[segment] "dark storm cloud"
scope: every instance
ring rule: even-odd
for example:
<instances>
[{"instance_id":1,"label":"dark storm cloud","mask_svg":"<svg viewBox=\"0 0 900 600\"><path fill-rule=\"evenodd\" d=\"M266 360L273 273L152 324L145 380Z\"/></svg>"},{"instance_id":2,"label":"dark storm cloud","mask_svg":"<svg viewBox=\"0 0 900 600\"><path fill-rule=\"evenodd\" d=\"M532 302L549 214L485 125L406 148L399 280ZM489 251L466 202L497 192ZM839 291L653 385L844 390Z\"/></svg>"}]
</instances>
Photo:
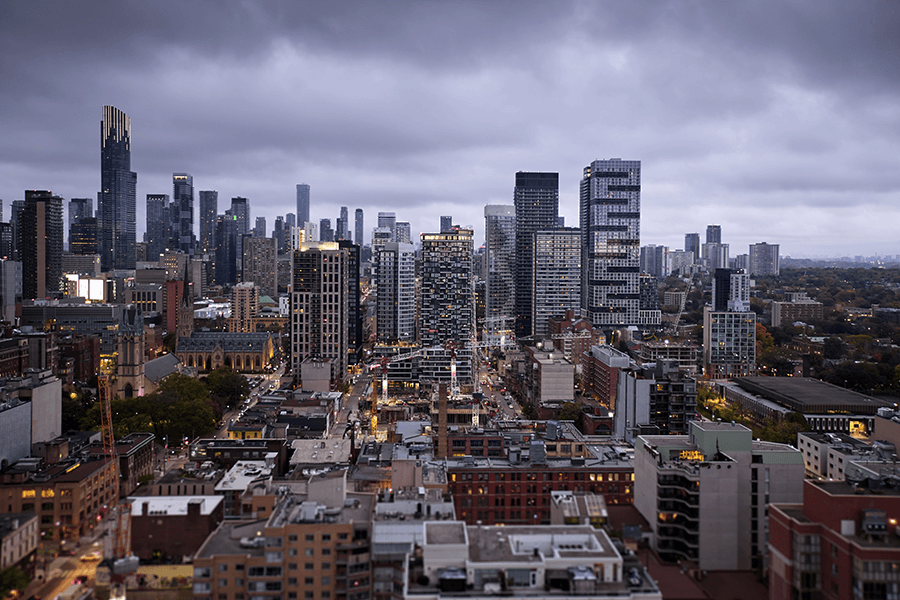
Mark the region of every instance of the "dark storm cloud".
<instances>
[{"instance_id":1,"label":"dark storm cloud","mask_svg":"<svg viewBox=\"0 0 900 600\"><path fill-rule=\"evenodd\" d=\"M582 168L595 158L622 157L644 160L642 242L681 247L684 231L702 231L707 223L720 223L735 255L757 240L781 243L786 253L898 252L890 224L900 219L898 153L898 7L897 3L765 2L542 3L538 2L206 2L11 2L0 7L0 198L20 198L24 188L45 187L67 196L94 195L99 182L98 125L102 104L115 104L132 118L140 206L146 193L171 192L171 172L191 171L198 189L220 189L220 212L230 195L250 196L253 213L269 217L293 211L293 184L304 180L313 186L313 218L336 218L340 205L365 208L369 230L378 210L393 210L416 231L434 229L441 213L482 230L484 204L510 202L515 170L560 171L562 212L570 225L577 225L577 190Z\"/></svg>"}]
</instances>

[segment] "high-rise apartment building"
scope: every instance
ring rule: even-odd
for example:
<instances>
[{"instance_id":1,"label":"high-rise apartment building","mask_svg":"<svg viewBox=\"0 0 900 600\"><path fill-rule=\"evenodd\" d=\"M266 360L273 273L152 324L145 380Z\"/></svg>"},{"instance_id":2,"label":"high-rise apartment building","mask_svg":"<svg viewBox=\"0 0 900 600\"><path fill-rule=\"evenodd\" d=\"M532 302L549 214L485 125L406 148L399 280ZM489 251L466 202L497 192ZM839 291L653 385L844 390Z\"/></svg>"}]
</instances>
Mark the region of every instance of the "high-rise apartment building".
<instances>
[{"instance_id":1,"label":"high-rise apartment building","mask_svg":"<svg viewBox=\"0 0 900 600\"><path fill-rule=\"evenodd\" d=\"M101 189L98 195L98 208L97 213L100 242L101 266L104 271L115 269L133 269L135 265L136 219L136 173L131 170L131 122L125 113L112 106L104 106L101 124Z\"/></svg>"},{"instance_id":2,"label":"high-rise apartment building","mask_svg":"<svg viewBox=\"0 0 900 600\"><path fill-rule=\"evenodd\" d=\"M363 358L363 322L364 316L361 304L360 273L361 265L360 246L347 240L342 240L337 243L341 249L347 252L348 262L348 364L358 364Z\"/></svg>"},{"instance_id":3,"label":"high-rise apartment building","mask_svg":"<svg viewBox=\"0 0 900 600\"><path fill-rule=\"evenodd\" d=\"M699 233L685 233L684 251L693 253L693 260L696 264L700 257L700 238Z\"/></svg>"},{"instance_id":4,"label":"high-rise apartment building","mask_svg":"<svg viewBox=\"0 0 900 600\"><path fill-rule=\"evenodd\" d=\"M216 242L214 275L216 284L222 286L237 283L237 241L239 237L237 233L237 221L235 216L225 214L217 217L217 225L215 237Z\"/></svg>"},{"instance_id":5,"label":"high-rise apartment building","mask_svg":"<svg viewBox=\"0 0 900 600\"><path fill-rule=\"evenodd\" d=\"M64 230L63 211L63 199L49 191L41 191L27 190L25 194L25 205L17 223L17 238L22 265L22 294L25 299L46 298L51 293L60 291L62 272L62 259Z\"/></svg>"},{"instance_id":6,"label":"high-rise apartment building","mask_svg":"<svg viewBox=\"0 0 900 600\"><path fill-rule=\"evenodd\" d=\"M395 238L397 242L401 243L410 244L411 242L411 224L408 222L399 222L399 220L396 224L396 231Z\"/></svg>"},{"instance_id":7,"label":"high-rise apartment building","mask_svg":"<svg viewBox=\"0 0 900 600\"><path fill-rule=\"evenodd\" d=\"M486 298L485 302L486 330L502 330L506 325L499 321L501 317L513 318L515 314L516 275L516 224L515 207L511 205L487 205L484 210L485 222ZM444 226L442 216L442 231Z\"/></svg>"},{"instance_id":8,"label":"high-rise apartment building","mask_svg":"<svg viewBox=\"0 0 900 600\"><path fill-rule=\"evenodd\" d=\"M702 245L701 249L702 259L702 264L711 271L721 268L728 268L730 263L729 260L729 244L715 243L707 243Z\"/></svg>"},{"instance_id":9,"label":"high-rise apartment building","mask_svg":"<svg viewBox=\"0 0 900 600\"><path fill-rule=\"evenodd\" d=\"M749 274L756 276L777 276L780 272L780 261L779 250L780 246L778 244L758 243L749 245Z\"/></svg>"},{"instance_id":10,"label":"high-rise apartment building","mask_svg":"<svg viewBox=\"0 0 900 600\"><path fill-rule=\"evenodd\" d=\"M750 279L748 274L742 271L723 268L715 269L712 280L711 303L713 311L726 311L746 312L750 310Z\"/></svg>"},{"instance_id":11,"label":"high-rise apartment building","mask_svg":"<svg viewBox=\"0 0 900 600\"><path fill-rule=\"evenodd\" d=\"M355 244L361 248L364 244L364 216L363 209L357 208L355 211Z\"/></svg>"},{"instance_id":12,"label":"high-rise apartment building","mask_svg":"<svg viewBox=\"0 0 900 600\"><path fill-rule=\"evenodd\" d=\"M349 216L348 209L345 205L340 208L340 215L338 219L336 235L336 240L350 240L352 239L349 227Z\"/></svg>"},{"instance_id":13,"label":"high-rise apartment building","mask_svg":"<svg viewBox=\"0 0 900 600\"><path fill-rule=\"evenodd\" d=\"M272 237L276 240L276 244L279 254L283 254L285 251L285 233L284 218L281 216L277 216L273 228Z\"/></svg>"},{"instance_id":14,"label":"high-rise apartment building","mask_svg":"<svg viewBox=\"0 0 900 600\"><path fill-rule=\"evenodd\" d=\"M250 233L250 208L249 199L242 197L233 197L231 200L230 214L235 218L237 231L238 235L244 235Z\"/></svg>"},{"instance_id":15,"label":"high-rise apartment building","mask_svg":"<svg viewBox=\"0 0 900 600\"><path fill-rule=\"evenodd\" d=\"M285 216L285 224L288 232L290 229L298 226L296 215L293 213L287 213ZM298 225L303 226L302 222Z\"/></svg>"},{"instance_id":16,"label":"high-rise apartment building","mask_svg":"<svg viewBox=\"0 0 900 600\"><path fill-rule=\"evenodd\" d=\"M214 254L216 246L216 242L215 238L216 228L218 196L218 192L214 190L204 190L199 192L199 247L200 253L207 254Z\"/></svg>"},{"instance_id":17,"label":"high-rise apartment building","mask_svg":"<svg viewBox=\"0 0 900 600\"><path fill-rule=\"evenodd\" d=\"M169 224L168 213L170 201L168 194L146 194L146 227L145 240L148 246L147 251L148 258L152 261L157 260L167 247L169 236L168 226Z\"/></svg>"},{"instance_id":18,"label":"high-rise apartment building","mask_svg":"<svg viewBox=\"0 0 900 600\"><path fill-rule=\"evenodd\" d=\"M291 327L292 365L295 378L299 378L303 361L308 358L331 361L331 380L334 386L341 384L346 376L348 360L349 314L349 260L347 251L334 242L303 242L293 256L293 280L291 290Z\"/></svg>"},{"instance_id":19,"label":"high-rise apartment building","mask_svg":"<svg viewBox=\"0 0 900 600\"><path fill-rule=\"evenodd\" d=\"M424 347L452 344L456 346L456 373L459 383L469 383L472 377L471 350L465 347L467 342L475 336L475 304L472 272L474 251L472 230L462 229L453 232L421 233L421 263L419 309L419 342ZM423 378L432 381L449 381L451 375L450 352L445 350L429 354L421 361Z\"/></svg>"},{"instance_id":20,"label":"high-rise apartment building","mask_svg":"<svg viewBox=\"0 0 900 600\"><path fill-rule=\"evenodd\" d=\"M388 242L373 253L373 260L377 277L376 292L376 338L380 343L415 342L416 328L415 263L415 249L412 244L397 242Z\"/></svg>"},{"instance_id":21,"label":"high-rise apartment building","mask_svg":"<svg viewBox=\"0 0 900 600\"><path fill-rule=\"evenodd\" d=\"M450 231L452 228L453 220L452 216L445 215L440 217L440 232Z\"/></svg>"},{"instance_id":22,"label":"high-rise apartment building","mask_svg":"<svg viewBox=\"0 0 900 600\"><path fill-rule=\"evenodd\" d=\"M533 233L539 229L555 228L557 224L559 195L558 173L544 172L517 172L515 177L514 200L516 223L516 289L515 293L516 313L515 331L517 336L528 336L534 334L531 318L533 311L532 303L533 295Z\"/></svg>"},{"instance_id":23,"label":"high-rise apartment building","mask_svg":"<svg viewBox=\"0 0 900 600\"><path fill-rule=\"evenodd\" d=\"M640 268L641 272L660 278L668 277L669 271L668 257L669 251L669 247L651 244L651 245L641 247L640 254Z\"/></svg>"},{"instance_id":24,"label":"high-rise apartment building","mask_svg":"<svg viewBox=\"0 0 900 600\"><path fill-rule=\"evenodd\" d=\"M194 251L193 213L194 203L194 193L192 176L186 173L173 173L173 200L177 206L178 214L177 235L179 242L179 249L187 255L192 255Z\"/></svg>"},{"instance_id":25,"label":"high-rise apartment building","mask_svg":"<svg viewBox=\"0 0 900 600\"><path fill-rule=\"evenodd\" d=\"M22 315L22 287L23 283L22 272L22 262L9 260L0 256L0 321L12 324L16 323L16 318Z\"/></svg>"},{"instance_id":26,"label":"high-rise apartment building","mask_svg":"<svg viewBox=\"0 0 900 600\"><path fill-rule=\"evenodd\" d=\"M263 238L267 237L266 232L267 225L265 216L257 216L255 219L255 225L252 231L252 236L255 238Z\"/></svg>"},{"instance_id":27,"label":"high-rise apartment building","mask_svg":"<svg viewBox=\"0 0 900 600\"><path fill-rule=\"evenodd\" d=\"M256 285L254 281L246 281L235 285L232 289L231 316L228 320L227 325L229 332L237 332L252 333L253 331L251 320L258 315L259 309L260 288Z\"/></svg>"},{"instance_id":28,"label":"high-rise apartment building","mask_svg":"<svg viewBox=\"0 0 900 600\"><path fill-rule=\"evenodd\" d=\"M661 316L659 311L642 311L640 307L640 227L641 161L615 159L597 160L584 169L584 175L580 188L580 226L582 233L582 288L581 303L582 315L596 327L613 328L625 326L659 324Z\"/></svg>"},{"instance_id":29,"label":"high-rise apartment building","mask_svg":"<svg viewBox=\"0 0 900 600\"><path fill-rule=\"evenodd\" d=\"M70 233L73 224L76 223L78 219L94 217L93 208L93 200L90 198L71 198L68 204L68 225ZM0 201L0 221L2 221L2 201Z\"/></svg>"},{"instance_id":30,"label":"high-rise apartment building","mask_svg":"<svg viewBox=\"0 0 900 600\"><path fill-rule=\"evenodd\" d=\"M538 229L534 234L532 271L534 277L531 319L535 336L549 335L548 324L550 317L562 317L569 311L578 311L580 307L581 269L581 231L577 228Z\"/></svg>"},{"instance_id":31,"label":"high-rise apartment building","mask_svg":"<svg viewBox=\"0 0 900 600\"><path fill-rule=\"evenodd\" d=\"M277 273L277 259L278 253L276 240L272 238L246 237L243 244L242 281L253 281L259 289L259 293L274 298L278 298Z\"/></svg>"},{"instance_id":32,"label":"high-rise apartment building","mask_svg":"<svg viewBox=\"0 0 900 600\"><path fill-rule=\"evenodd\" d=\"M755 362L756 340L756 314L752 312L716 311L707 305L704 309L703 345L705 375L712 379L753 376L756 370Z\"/></svg>"},{"instance_id":33,"label":"high-rise apartment building","mask_svg":"<svg viewBox=\"0 0 900 600\"><path fill-rule=\"evenodd\" d=\"M721 225L708 225L706 229L706 244L721 244Z\"/></svg>"},{"instance_id":34,"label":"high-rise apartment building","mask_svg":"<svg viewBox=\"0 0 900 600\"><path fill-rule=\"evenodd\" d=\"M296 185L297 226L303 227L305 223L310 222L310 185L301 183Z\"/></svg>"}]
</instances>

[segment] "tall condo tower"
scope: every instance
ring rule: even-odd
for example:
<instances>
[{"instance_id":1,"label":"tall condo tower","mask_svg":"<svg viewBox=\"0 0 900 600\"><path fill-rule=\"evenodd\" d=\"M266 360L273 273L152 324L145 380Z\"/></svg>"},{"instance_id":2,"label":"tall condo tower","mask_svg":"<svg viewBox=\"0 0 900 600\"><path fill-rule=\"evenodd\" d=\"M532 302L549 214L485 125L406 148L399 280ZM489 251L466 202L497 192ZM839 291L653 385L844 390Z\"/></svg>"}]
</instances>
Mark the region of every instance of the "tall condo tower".
<instances>
[{"instance_id":1,"label":"tall condo tower","mask_svg":"<svg viewBox=\"0 0 900 600\"><path fill-rule=\"evenodd\" d=\"M532 301L532 318L534 334L544 336L550 333L548 325L550 318L563 315L568 311L578 312L580 305L581 257L581 231L577 228L538 229L534 234L533 270L534 276L534 289Z\"/></svg>"},{"instance_id":2,"label":"tall condo tower","mask_svg":"<svg viewBox=\"0 0 900 600\"><path fill-rule=\"evenodd\" d=\"M301 227L305 226L305 223L310 222L310 185L301 183L296 185L297 217L297 225Z\"/></svg>"},{"instance_id":3,"label":"tall condo tower","mask_svg":"<svg viewBox=\"0 0 900 600\"><path fill-rule=\"evenodd\" d=\"M59 291L62 274L62 256L64 231L63 212L63 199L49 191L37 191L27 190L25 194L24 209L19 216L17 223L17 237L22 265L22 296L27 299L46 298L50 293Z\"/></svg>"},{"instance_id":4,"label":"tall condo tower","mask_svg":"<svg viewBox=\"0 0 900 600\"><path fill-rule=\"evenodd\" d=\"M146 227L145 240L147 244L147 258L152 261L157 260L166 248L168 243L168 220L169 196L165 194L146 194Z\"/></svg>"},{"instance_id":5,"label":"tall condo tower","mask_svg":"<svg viewBox=\"0 0 900 600\"><path fill-rule=\"evenodd\" d=\"M357 208L355 212L355 244L361 248L364 244L363 240L364 232L364 218L363 209Z\"/></svg>"},{"instance_id":6,"label":"tall condo tower","mask_svg":"<svg viewBox=\"0 0 900 600\"><path fill-rule=\"evenodd\" d=\"M101 189L98 195L98 222L101 268L105 271L113 269L135 269L136 218L136 173L131 170L131 122L125 113L112 106L104 106L101 124Z\"/></svg>"},{"instance_id":7,"label":"tall condo tower","mask_svg":"<svg viewBox=\"0 0 900 600\"><path fill-rule=\"evenodd\" d=\"M199 191L199 224L200 230L199 248L201 253L208 254L214 254L216 246L215 236L216 228L218 191L212 190L210 191Z\"/></svg>"},{"instance_id":8,"label":"tall condo tower","mask_svg":"<svg viewBox=\"0 0 900 600\"><path fill-rule=\"evenodd\" d=\"M516 226L515 206L511 205L487 205L484 210L485 222L486 297L485 306L486 330L501 330L505 324L499 321L500 316L512 318L515 314Z\"/></svg>"},{"instance_id":9,"label":"tall condo tower","mask_svg":"<svg viewBox=\"0 0 900 600\"><path fill-rule=\"evenodd\" d=\"M699 233L685 233L684 251L693 253L693 258L695 265L701 255L701 249Z\"/></svg>"},{"instance_id":10,"label":"tall condo tower","mask_svg":"<svg viewBox=\"0 0 900 600\"><path fill-rule=\"evenodd\" d=\"M416 309L415 294L415 249L412 244L399 242L388 242L378 248L373 257L376 267L377 281L376 290L376 338L381 343L415 342Z\"/></svg>"},{"instance_id":11,"label":"tall condo tower","mask_svg":"<svg viewBox=\"0 0 900 600\"><path fill-rule=\"evenodd\" d=\"M444 215L440 217L440 232L449 231L452 229L452 222L453 218L449 215Z\"/></svg>"},{"instance_id":12,"label":"tall condo tower","mask_svg":"<svg viewBox=\"0 0 900 600\"><path fill-rule=\"evenodd\" d=\"M708 225L706 231L706 244L721 244L721 225Z\"/></svg>"},{"instance_id":13,"label":"tall condo tower","mask_svg":"<svg viewBox=\"0 0 900 600\"><path fill-rule=\"evenodd\" d=\"M580 186L580 227L582 234L582 262L581 303L582 315L595 326L610 329L633 325L658 324L661 316L658 310L640 311L640 217L641 161L614 159L596 160L584 169L584 176Z\"/></svg>"},{"instance_id":14,"label":"tall condo tower","mask_svg":"<svg viewBox=\"0 0 900 600\"><path fill-rule=\"evenodd\" d=\"M173 173L173 199L179 215L174 235L178 237L180 250L188 255L192 255L194 250L193 216L194 196L192 176L186 173Z\"/></svg>"},{"instance_id":15,"label":"tall condo tower","mask_svg":"<svg viewBox=\"0 0 900 600\"><path fill-rule=\"evenodd\" d=\"M515 291L516 321L516 336L529 336L534 333L532 319L534 232L540 229L555 228L558 223L558 208L559 196L558 173L544 172L516 172L514 200L516 223L516 287Z\"/></svg>"}]
</instances>

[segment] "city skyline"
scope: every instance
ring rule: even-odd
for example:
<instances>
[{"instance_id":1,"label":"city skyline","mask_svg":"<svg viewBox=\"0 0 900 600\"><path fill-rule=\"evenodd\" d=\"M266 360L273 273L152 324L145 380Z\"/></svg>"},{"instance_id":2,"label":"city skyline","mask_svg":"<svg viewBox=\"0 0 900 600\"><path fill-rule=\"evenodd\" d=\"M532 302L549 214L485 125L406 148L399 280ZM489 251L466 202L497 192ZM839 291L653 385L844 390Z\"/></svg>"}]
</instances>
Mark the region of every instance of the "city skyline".
<instances>
[{"instance_id":1,"label":"city skyline","mask_svg":"<svg viewBox=\"0 0 900 600\"><path fill-rule=\"evenodd\" d=\"M396 3L378 9L365 5L226 5L200 2L172 11L158 5L119 7L98 2L76 9L62 2L12 3L0 24L5 108L0 117L0 195L6 207L29 189L47 189L64 198L95 197L98 178L96 115L99 106L113 105L134 121L133 171L137 173L137 236L142 240L146 194L171 194L173 172L191 173L195 190L217 190L223 198L249 197L253 216L274 217L296 211L296 184L304 182L312 187L311 220L337 219L341 205L373 214L391 210L416 233L439 231L439 215L453 214L456 225L473 227L477 245L484 241L483 207L511 202L510 174L519 171L559 172L559 212L569 226L577 225L580 170L594 160L628 156L643 162L641 242L682 249L684 235L716 222L735 256L758 242L777 243L788 256L897 255L900 251L891 227L900 217L900 178L890 161L900 147L894 98L899 82L893 62L900 11L895 3L788 5L782 3L606 6L522 4L513 14L503 5L459 4L441 9ZM124 24L98 40L98 26L114 21ZM190 36L175 25L187 17L198 26ZM230 44L238 34L252 41L238 53ZM533 23L540 22L546 35L533 36Z\"/></svg>"}]
</instances>

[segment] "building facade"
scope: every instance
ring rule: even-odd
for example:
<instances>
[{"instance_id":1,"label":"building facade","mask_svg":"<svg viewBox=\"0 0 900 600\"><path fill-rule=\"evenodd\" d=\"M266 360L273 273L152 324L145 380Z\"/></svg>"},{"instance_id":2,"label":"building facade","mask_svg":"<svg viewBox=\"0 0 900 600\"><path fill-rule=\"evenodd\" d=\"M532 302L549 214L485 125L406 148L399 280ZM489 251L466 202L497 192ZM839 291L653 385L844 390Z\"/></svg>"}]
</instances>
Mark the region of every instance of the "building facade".
<instances>
[{"instance_id":1,"label":"building facade","mask_svg":"<svg viewBox=\"0 0 900 600\"><path fill-rule=\"evenodd\" d=\"M201 254L214 254L216 246L215 238L217 214L218 192L214 190L201 190L199 193L199 212L198 216L199 224L199 249Z\"/></svg>"},{"instance_id":2,"label":"building facade","mask_svg":"<svg viewBox=\"0 0 900 600\"><path fill-rule=\"evenodd\" d=\"M532 320L534 292L533 288L534 240L533 233L539 229L556 228L558 223L559 185L559 173L541 172L517 172L513 196L516 222L515 241L515 278L516 286L515 293L516 319L515 332L518 337L533 335L534 331Z\"/></svg>"},{"instance_id":3,"label":"building facade","mask_svg":"<svg viewBox=\"0 0 900 600\"><path fill-rule=\"evenodd\" d=\"M22 289L23 297L28 299L45 298L52 293L60 291L62 278L62 259L64 227L63 222L63 199L49 191L41 191L27 190L25 204L17 222L18 249L22 260Z\"/></svg>"},{"instance_id":4,"label":"building facade","mask_svg":"<svg viewBox=\"0 0 900 600\"><path fill-rule=\"evenodd\" d=\"M416 331L415 250L412 244L397 242L389 242L381 246L372 254L376 267L377 280L376 289L376 340L381 343L389 343L400 342L411 343L415 341Z\"/></svg>"},{"instance_id":5,"label":"building facade","mask_svg":"<svg viewBox=\"0 0 900 600\"><path fill-rule=\"evenodd\" d=\"M562 316L571 311L578 311L580 307L581 267L581 231L576 228L557 228L553 229L539 229L533 233L533 297L530 303L532 308L531 319L534 336L545 336L549 333L548 324L550 318Z\"/></svg>"},{"instance_id":6,"label":"building facade","mask_svg":"<svg viewBox=\"0 0 900 600\"><path fill-rule=\"evenodd\" d=\"M484 210L485 220L485 253L486 267L485 280L486 284L485 313L486 319L513 318L516 313L515 295L516 291L516 226L515 205L487 205ZM490 321L486 324L486 330L503 329L503 324ZM442 216L442 232L444 228Z\"/></svg>"},{"instance_id":7,"label":"building facade","mask_svg":"<svg viewBox=\"0 0 900 600\"><path fill-rule=\"evenodd\" d=\"M112 106L104 106L101 124L101 189L98 195L97 213L100 242L101 265L104 271L115 269L135 269L136 219L136 173L131 170L131 120L125 113Z\"/></svg>"},{"instance_id":8,"label":"building facade","mask_svg":"<svg viewBox=\"0 0 900 600\"><path fill-rule=\"evenodd\" d=\"M749 245L749 274L753 276L777 276L780 272L780 261L779 250L780 246L777 244L769 244L764 242Z\"/></svg>"}]
</instances>

